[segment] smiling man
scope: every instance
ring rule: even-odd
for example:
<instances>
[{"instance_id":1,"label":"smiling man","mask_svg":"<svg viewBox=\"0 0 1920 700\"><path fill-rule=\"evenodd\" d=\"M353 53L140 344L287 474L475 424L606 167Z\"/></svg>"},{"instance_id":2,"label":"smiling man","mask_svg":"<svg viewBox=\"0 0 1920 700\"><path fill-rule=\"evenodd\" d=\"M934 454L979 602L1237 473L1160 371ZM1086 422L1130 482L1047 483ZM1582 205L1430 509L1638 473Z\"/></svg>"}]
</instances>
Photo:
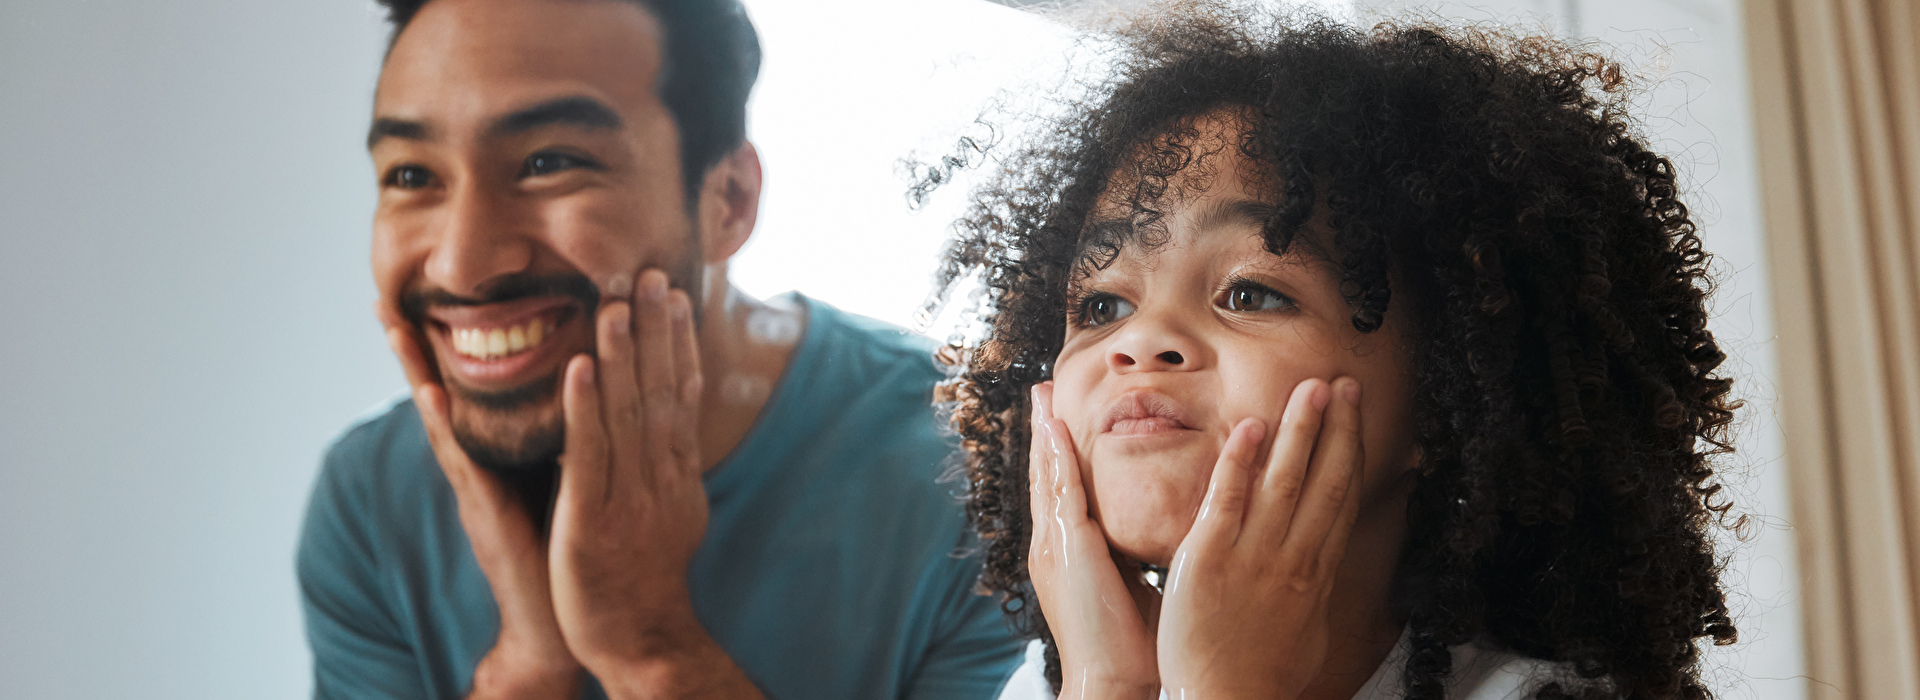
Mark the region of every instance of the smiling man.
<instances>
[{"instance_id":1,"label":"smiling man","mask_svg":"<svg viewBox=\"0 0 1920 700\"><path fill-rule=\"evenodd\" d=\"M394 39L380 77L368 142L380 188L372 252L382 320L413 394L350 428L329 451L310 504L297 559L318 697L988 698L1003 684L1020 652L994 600L973 593L979 562L955 554L969 548L953 493L934 482L950 450L928 405L937 370L927 341L796 295L763 303L728 285L726 263L753 232L762 177L757 153L745 140L745 102L760 62L755 32L734 0L392 0Z\"/></svg>"}]
</instances>

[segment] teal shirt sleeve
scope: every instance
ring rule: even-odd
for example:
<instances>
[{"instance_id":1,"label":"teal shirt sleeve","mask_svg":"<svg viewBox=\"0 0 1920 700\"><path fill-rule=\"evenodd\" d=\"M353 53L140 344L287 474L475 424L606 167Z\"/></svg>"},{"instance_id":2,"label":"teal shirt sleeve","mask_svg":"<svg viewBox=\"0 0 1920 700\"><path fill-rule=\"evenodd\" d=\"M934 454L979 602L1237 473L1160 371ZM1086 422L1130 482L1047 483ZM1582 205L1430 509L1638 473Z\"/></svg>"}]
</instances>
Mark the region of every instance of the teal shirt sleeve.
<instances>
[{"instance_id":1,"label":"teal shirt sleeve","mask_svg":"<svg viewBox=\"0 0 1920 700\"><path fill-rule=\"evenodd\" d=\"M356 494L340 459L343 446L337 444L329 453L311 499L300 536L296 564L308 640L313 654L314 698L325 700L337 698L426 698L426 687L416 655L382 594L373 536L363 529L369 522L355 510L371 500L364 494Z\"/></svg>"},{"instance_id":2,"label":"teal shirt sleeve","mask_svg":"<svg viewBox=\"0 0 1920 700\"><path fill-rule=\"evenodd\" d=\"M909 700L990 700L997 697L1017 666L1026 642L1012 633L1007 617L1001 610L995 597L978 593L975 584L980 568L978 557L953 558L947 564L946 580L957 584L945 597L940 633L915 677L906 696Z\"/></svg>"}]
</instances>

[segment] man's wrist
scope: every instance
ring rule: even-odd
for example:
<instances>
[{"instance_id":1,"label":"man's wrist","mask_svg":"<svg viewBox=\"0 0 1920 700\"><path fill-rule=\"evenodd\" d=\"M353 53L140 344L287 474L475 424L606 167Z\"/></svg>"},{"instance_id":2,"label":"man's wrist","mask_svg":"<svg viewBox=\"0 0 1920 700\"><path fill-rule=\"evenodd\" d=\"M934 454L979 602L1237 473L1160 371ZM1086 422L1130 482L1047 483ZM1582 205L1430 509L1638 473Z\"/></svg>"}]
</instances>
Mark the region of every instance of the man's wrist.
<instances>
[{"instance_id":1,"label":"man's wrist","mask_svg":"<svg viewBox=\"0 0 1920 700\"><path fill-rule=\"evenodd\" d=\"M751 687L744 675L725 652L697 622L665 628L656 628L642 635L640 653L619 659L609 659L595 664L592 671L613 698L673 697L677 698L742 697L738 686Z\"/></svg>"},{"instance_id":2,"label":"man's wrist","mask_svg":"<svg viewBox=\"0 0 1920 700\"><path fill-rule=\"evenodd\" d=\"M571 700L578 696L581 686L582 666L570 660L541 660L522 655L517 655L510 649L498 645L478 663L474 673L470 700L486 698L547 698Z\"/></svg>"}]
</instances>

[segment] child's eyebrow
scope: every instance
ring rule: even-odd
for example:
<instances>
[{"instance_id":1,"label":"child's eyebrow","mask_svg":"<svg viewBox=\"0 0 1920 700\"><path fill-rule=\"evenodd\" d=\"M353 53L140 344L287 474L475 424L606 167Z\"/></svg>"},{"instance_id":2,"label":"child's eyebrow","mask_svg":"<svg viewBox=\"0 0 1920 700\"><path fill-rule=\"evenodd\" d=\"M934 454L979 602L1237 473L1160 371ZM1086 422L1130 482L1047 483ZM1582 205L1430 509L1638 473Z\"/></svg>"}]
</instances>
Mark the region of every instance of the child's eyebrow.
<instances>
[{"instance_id":1,"label":"child's eyebrow","mask_svg":"<svg viewBox=\"0 0 1920 700\"><path fill-rule=\"evenodd\" d=\"M1249 225L1257 229L1265 226L1278 213L1275 206L1256 201L1243 199L1230 199L1215 203L1202 211L1196 223L1196 229L1203 232L1230 225ZM1292 237L1282 257L1310 264L1327 264L1333 261L1321 244L1311 234L1309 228L1303 228Z\"/></svg>"}]
</instances>

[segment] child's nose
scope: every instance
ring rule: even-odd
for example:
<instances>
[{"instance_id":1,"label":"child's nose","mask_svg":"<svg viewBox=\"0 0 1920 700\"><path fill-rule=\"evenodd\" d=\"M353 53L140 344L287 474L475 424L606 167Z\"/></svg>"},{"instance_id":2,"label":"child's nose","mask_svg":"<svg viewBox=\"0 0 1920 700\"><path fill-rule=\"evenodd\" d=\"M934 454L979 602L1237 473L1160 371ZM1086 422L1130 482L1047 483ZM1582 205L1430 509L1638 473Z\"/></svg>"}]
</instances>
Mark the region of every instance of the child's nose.
<instances>
[{"instance_id":1,"label":"child's nose","mask_svg":"<svg viewBox=\"0 0 1920 700\"><path fill-rule=\"evenodd\" d=\"M1115 340L1108 357L1110 370L1116 373L1127 373L1145 371L1189 371L1198 369L1204 353L1195 340L1178 329L1155 324L1137 323L1131 325Z\"/></svg>"}]
</instances>

